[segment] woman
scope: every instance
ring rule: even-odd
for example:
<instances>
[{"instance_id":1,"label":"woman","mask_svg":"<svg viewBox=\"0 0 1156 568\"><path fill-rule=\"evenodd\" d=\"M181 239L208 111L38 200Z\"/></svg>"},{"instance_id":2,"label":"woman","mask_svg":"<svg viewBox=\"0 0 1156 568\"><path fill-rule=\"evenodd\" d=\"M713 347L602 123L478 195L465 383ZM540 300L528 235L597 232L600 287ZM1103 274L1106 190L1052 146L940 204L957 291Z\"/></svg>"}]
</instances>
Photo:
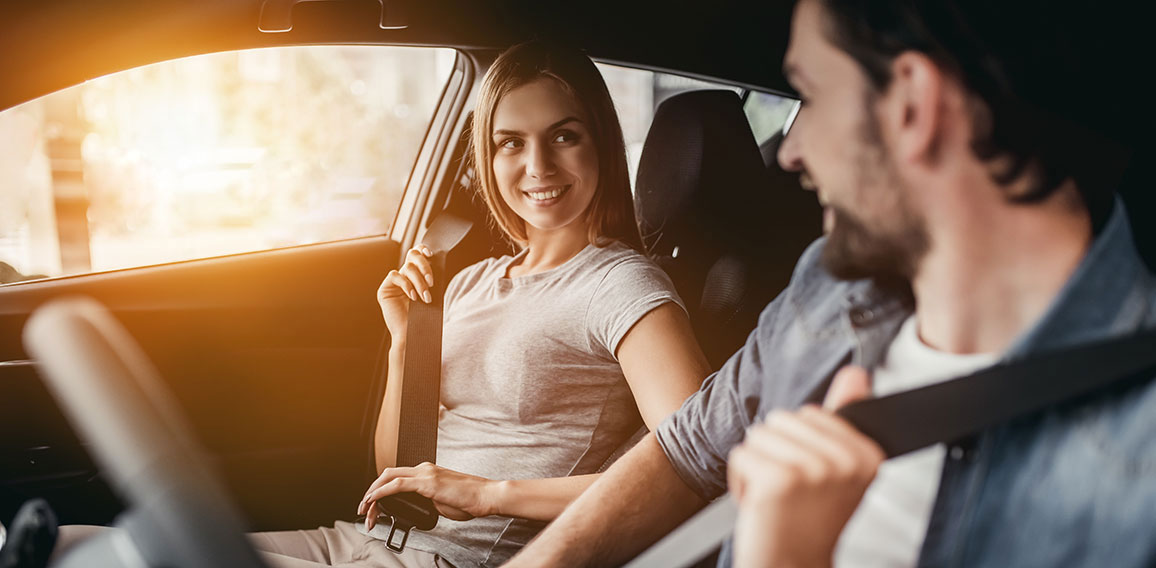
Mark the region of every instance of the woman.
<instances>
[{"instance_id":1,"label":"woman","mask_svg":"<svg viewBox=\"0 0 1156 568\"><path fill-rule=\"evenodd\" d=\"M442 413L439 420L438 465L394 468L408 303L428 300L433 281L424 246L408 251L403 267L388 274L377 295L392 340L386 392L375 433L375 454L379 474L357 509L367 516L365 525L339 522L332 528L252 534L253 543L273 566L497 566L510 557L598 477L597 471L642 425L652 429L697 389L709 370L669 278L644 256L632 205L622 133L609 93L594 64L580 52L536 42L513 47L497 59L486 76L474 115L473 147L481 191L497 225L521 250L516 255L481 261L453 277L446 290L443 335ZM432 532L412 531L404 553L395 555L384 546L389 527L377 527L377 498L413 490L432 499L444 517Z\"/></svg>"},{"instance_id":2,"label":"woman","mask_svg":"<svg viewBox=\"0 0 1156 568\"><path fill-rule=\"evenodd\" d=\"M668 278L639 252L642 247L633 209L622 134L609 93L593 62L577 51L535 42L516 46L497 59L486 76L475 112L472 140L481 192L500 229L522 249L517 255L485 260L462 271L446 287L443 350L443 411L439 423L438 466L393 469L400 384L391 381L376 436L378 470L383 471L358 508L372 528L378 515L374 501L392 493L415 491L432 499L445 517L432 532L412 532L407 546L440 554L457 565L498 565L522 546L556 515L597 477L596 471L639 427L635 404L645 424L652 429L698 387L709 370ZM390 377L400 376L408 302L427 301L432 278L423 246L410 251L405 266L387 276L378 296L394 344L390 356ZM384 526L369 533L385 538Z\"/></svg>"}]
</instances>

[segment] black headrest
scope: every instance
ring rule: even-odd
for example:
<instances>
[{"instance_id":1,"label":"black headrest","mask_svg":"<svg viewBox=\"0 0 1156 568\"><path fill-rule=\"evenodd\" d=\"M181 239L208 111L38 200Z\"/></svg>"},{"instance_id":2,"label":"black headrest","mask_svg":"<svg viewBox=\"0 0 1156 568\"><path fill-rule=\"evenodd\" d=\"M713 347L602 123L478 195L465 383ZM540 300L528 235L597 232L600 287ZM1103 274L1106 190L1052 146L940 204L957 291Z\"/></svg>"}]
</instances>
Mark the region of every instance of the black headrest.
<instances>
[{"instance_id":1,"label":"black headrest","mask_svg":"<svg viewBox=\"0 0 1156 568\"><path fill-rule=\"evenodd\" d=\"M635 197L636 210L648 248L657 255L669 255L682 238L698 239L715 237L737 243L758 243L767 231L759 216L769 207L766 172L759 150L742 107L742 101L736 93L723 90L706 90L682 93L669 98L658 107L643 149L638 170Z\"/></svg>"}]
</instances>

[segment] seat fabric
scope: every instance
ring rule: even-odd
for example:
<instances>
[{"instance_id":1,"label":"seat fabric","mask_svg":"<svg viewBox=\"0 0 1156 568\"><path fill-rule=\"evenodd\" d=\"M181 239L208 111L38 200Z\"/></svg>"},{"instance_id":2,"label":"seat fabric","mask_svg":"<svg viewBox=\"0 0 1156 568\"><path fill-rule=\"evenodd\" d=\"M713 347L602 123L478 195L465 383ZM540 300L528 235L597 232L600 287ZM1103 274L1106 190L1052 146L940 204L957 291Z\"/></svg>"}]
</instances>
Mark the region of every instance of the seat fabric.
<instances>
[{"instance_id":1,"label":"seat fabric","mask_svg":"<svg viewBox=\"0 0 1156 568\"><path fill-rule=\"evenodd\" d=\"M668 272L688 309L695 332L709 360L716 368L740 347L757 322L758 314L786 285L794 264L806 245L819 235L820 213L815 197L801 190L796 175L784 172L773 163L768 166L752 133L739 96L732 91L708 90L683 93L669 98L658 107L644 146L637 174L635 202L644 240L652 257Z\"/></svg>"}]
</instances>

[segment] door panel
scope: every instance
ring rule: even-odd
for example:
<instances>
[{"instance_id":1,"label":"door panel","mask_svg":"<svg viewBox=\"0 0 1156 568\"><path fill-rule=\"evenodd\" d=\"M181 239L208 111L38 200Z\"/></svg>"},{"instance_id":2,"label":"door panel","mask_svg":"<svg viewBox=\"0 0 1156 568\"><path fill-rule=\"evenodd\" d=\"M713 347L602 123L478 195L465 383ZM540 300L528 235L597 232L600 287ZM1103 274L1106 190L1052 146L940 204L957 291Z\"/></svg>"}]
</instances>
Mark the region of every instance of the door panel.
<instances>
[{"instance_id":1,"label":"door panel","mask_svg":"<svg viewBox=\"0 0 1156 568\"><path fill-rule=\"evenodd\" d=\"M374 297L378 284L399 257L399 246L384 236L0 287L0 362L27 360L19 334L31 310L53 296L88 294L108 306L144 348L175 395L256 530L307 527L350 516L367 482L368 438L362 422L385 329ZM43 387L31 364L0 364L0 488L0 517L7 521L21 501L36 495L49 498L64 523L109 521L120 507L100 478L82 446Z\"/></svg>"}]
</instances>

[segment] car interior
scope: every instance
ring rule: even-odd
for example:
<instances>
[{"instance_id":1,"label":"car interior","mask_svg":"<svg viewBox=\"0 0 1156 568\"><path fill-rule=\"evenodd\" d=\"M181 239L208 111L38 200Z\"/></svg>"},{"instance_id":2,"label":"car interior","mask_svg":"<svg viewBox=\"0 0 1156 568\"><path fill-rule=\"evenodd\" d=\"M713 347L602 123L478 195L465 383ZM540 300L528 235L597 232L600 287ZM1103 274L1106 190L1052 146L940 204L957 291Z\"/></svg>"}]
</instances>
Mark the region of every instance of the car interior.
<instances>
[{"instance_id":1,"label":"car interior","mask_svg":"<svg viewBox=\"0 0 1156 568\"><path fill-rule=\"evenodd\" d=\"M0 522L9 523L21 503L40 496L50 503L62 524L110 524L125 508L125 495L113 489L107 473L93 462L91 441L74 426L44 385L41 368L20 340L25 323L36 308L54 298L85 295L105 306L153 362L252 531L310 527L347 517L371 476L367 454L383 382L382 359L388 342L373 295L382 278L442 208L470 218L477 229L450 259L451 271L512 248L494 228L472 186L466 139L474 94L487 65L506 45L557 32L584 48L596 61L700 81L691 92L649 104L655 120L640 150L636 195L639 217L658 261L670 272L715 366L742 344L763 305L786 283L794 259L818 233L818 205L761 152L743 108L752 93L780 96L789 93L775 69L785 38L750 32L733 36L718 29L658 45L651 40L664 32L649 19L648 7L613 7L618 17L604 18L611 5L547 9L532 3L290 2L113 2L97 6L68 2L44 6L5 4L3 19L0 107L8 109L99 77L193 55L281 46L345 45L442 46L455 50L388 231L372 235L226 255L33 279L0 286L0 328L4 334L0 413ZM291 16L291 31L266 32L273 12ZM382 12L400 20L401 29L382 29ZM789 5L759 8L783 21ZM712 14L686 12L683 25ZM614 42L607 20L629 40Z\"/></svg>"},{"instance_id":2,"label":"car interior","mask_svg":"<svg viewBox=\"0 0 1156 568\"><path fill-rule=\"evenodd\" d=\"M0 154L19 121L4 115L73 86L101 87L98 78L201 55L326 46L444 48L450 55L404 165L396 202L367 232L250 250L100 269L93 236L90 269L50 275L5 258L5 243L18 241L20 219L0 214L0 259L31 278L0 285L0 524L9 525L21 504L38 497L50 503L61 524L112 524L123 512L140 510L140 501L103 459L93 435L46 383L44 358L78 349L66 330L92 323L117 337L112 349L126 349L150 361L145 381L155 381L197 449L223 503L205 505L205 517L237 519L196 533L228 541L225 531L311 528L350 518L373 473L372 442L389 342L373 292L442 210L472 220L474 229L448 259L449 271L514 250L488 218L467 159L471 110L484 72L501 50L522 40L547 37L579 45L609 73L619 68L648 72L644 136L636 149L635 206L645 242L686 303L696 335L714 369L741 347L767 303L786 285L799 254L821 233L819 204L775 159L781 123L756 133L753 107L761 96L794 105L793 93L780 74L792 3L589 2L570 5L512 0L324 0L110 1L5 2L0 12ZM100 139L71 140L48 131L35 147L52 161L58 256L65 260L70 218L96 225L95 197L79 198L60 189L60 180L95 179L99 173L83 168L64 175L52 145L66 145L78 164L98 152ZM1156 259L1156 230L1141 222L1155 198L1143 190L1143 172L1133 166L1122 184L1148 265ZM22 339L33 312L53 300L79 296L92 300L39 330L36 353ZM145 128L160 131L197 112L176 101ZM246 557L235 543L211 558L190 553L189 566L223 565L221 559ZM335 189L329 201L309 207L344 211L340 197L373 192ZM388 81L366 81L347 90L356 94L396 88ZM21 192L21 179L10 180L0 160L0 194ZM236 159L204 178L221 181L237 175ZM213 204L208 189L188 188L192 202ZM341 108L299 109L289 123ZM322 131L342 133L359 125L331 122ZM85 106L89 124L102 120L92 106ZM309 169L275 171L275 181ZM72 98L72 106L91 104L87 94ZM418 112L394 104L396 116ZM60 110L44 104L39 119ZM261 58L254 69L244 72L262 78ZM351 224L335 212L331 224ZM303 64L282 69L290 78ZM393 132L370 133L388 140Z\"/></svg>"}]
</instances>

